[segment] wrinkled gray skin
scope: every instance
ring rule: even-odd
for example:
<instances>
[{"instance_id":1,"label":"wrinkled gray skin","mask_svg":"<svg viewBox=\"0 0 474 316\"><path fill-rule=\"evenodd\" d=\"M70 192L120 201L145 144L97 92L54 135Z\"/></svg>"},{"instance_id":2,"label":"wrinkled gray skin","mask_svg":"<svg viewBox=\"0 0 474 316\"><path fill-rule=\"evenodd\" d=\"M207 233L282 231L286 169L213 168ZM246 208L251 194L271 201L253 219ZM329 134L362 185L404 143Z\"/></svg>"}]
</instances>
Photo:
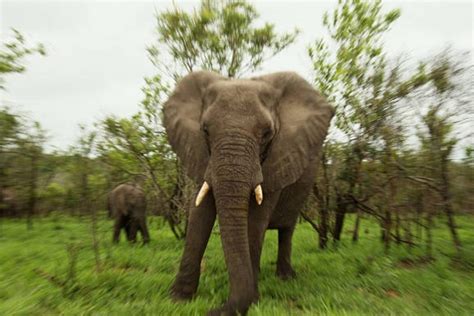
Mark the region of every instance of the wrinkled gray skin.
<instances>
[{"instance_id":1,"label":"wrinkled gray skin","mask_svg":"<svg viewBox=\"0 0 474 316\"><path fill-rule=\"evenodd\" d=\"M299 212L310 190L315 177L316 162L334 112L326 100L303 79L295 73L285 72L249 79L230 80L210 72L195 72L183 78L164 107L164 122L171 145L183 163L189 176L197 182L200 188L204 180L212 188L198 207L192 206L189 211L189 221L184 252L176 279L171 290L174 299L190 299L196 293L199 281L201 260L217 215L230 284L229 300L221 307L213 310L209 314L245 314L251 304L257 301L259 297L257 284L260 258L265 231L269 229L278 229L279 246L276 273L282 280L296 276L291 264L291 240ZM259 183L263 188L263 203L258 206L255 200L254 189Z\"/></svg>"},{"instance_id":2,"label":"wrinkled gray skin","mask_svg":"<svg viewBox=\"0 0 474 316\"><path fill-rule=\"evenodd\" d=\"M121 230L124 229L126 234L127 240L131 242L136 242L137 231L140 231L144 244L148 243L150 239L146 221L146 198L142 189L137 184L121 184L111 191L108 196L108 205L109 217L113 218L115 223L114 222L113 242L118 244Z\"/></svg>"}]
</instances>

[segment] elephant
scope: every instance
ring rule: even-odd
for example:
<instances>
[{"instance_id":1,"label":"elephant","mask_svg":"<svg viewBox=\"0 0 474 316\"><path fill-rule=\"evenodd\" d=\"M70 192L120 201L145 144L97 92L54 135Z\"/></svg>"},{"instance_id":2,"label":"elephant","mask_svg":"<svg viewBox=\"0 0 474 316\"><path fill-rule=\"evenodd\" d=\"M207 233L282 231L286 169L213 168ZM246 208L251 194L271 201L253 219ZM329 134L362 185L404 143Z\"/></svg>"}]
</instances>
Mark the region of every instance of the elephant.
<instances>
[{"instance_id":1,"label":"elephant","mask_svg":"<svg viewBox=\"0 0 474 316\"><path fill-rule=\"evenodd\" d=\"M14 189L10 188L5 188L1 189L0 187L0 217L15 217L19 216L19 210L17 198L17 195Z\"/></svg>"},{"instance_id":2,"label":"elephant","mask_svg":"<svg viewBox=\"0 0 474 316\"><path fill-rule=\"evenodd\" d=\"M209 311L209 315L222 315L246 314L250 305L259 300L258 279L262 247L266 229L278 229L278 252L276 274L282 279L290 279L296 275L291 263L291 249L292 237L299 213L313 185L320 153L334 110L327 100L304 79L294 72L280 72L248 79L230 79L210 71L197 71L187 75L180 80L163 107L163 121L170 144L185 168L187 175L197 183L196 200L190 207L184 250L178 272L170 291L171 297L176 301L194 298L199 282L201 261L217 216L230 286L228 301L221 306Z\"/></svg>"},{"instance_id":3,"label":"elephant","mask_svg":"<svg viewBox=\"0 0 474 316\"><path fill-rule=\"evenodd\" d=\"M118 244L120 233L122 228L125 230L128 242L136 242L137 231L140 231L142 238L144 244L149 243L150 239L146 221L146 197L141 187L136 184L123 183L117 186L109 193L107 203L107 208L109 212L109 217L113 218L114 220L113 242Z\"/></svg>"}]
</instances>

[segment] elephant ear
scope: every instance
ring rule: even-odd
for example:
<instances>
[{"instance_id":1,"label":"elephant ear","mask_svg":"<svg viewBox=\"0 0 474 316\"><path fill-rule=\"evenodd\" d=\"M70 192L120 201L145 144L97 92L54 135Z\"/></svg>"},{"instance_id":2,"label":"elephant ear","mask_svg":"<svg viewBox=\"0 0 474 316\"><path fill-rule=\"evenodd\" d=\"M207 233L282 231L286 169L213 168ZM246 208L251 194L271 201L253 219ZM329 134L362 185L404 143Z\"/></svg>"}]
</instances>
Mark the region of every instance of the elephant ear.
<instances>
[{"instance_id":1,"label":"elephant ear","mask_svg":"<svg viewBox=\"0 0 474 316\"><path fill-rule=\"evenodd\" d=\"M177 154L184 166L188 176L197 182L202 182L206 168L209 159L209 155L205 138L201 130L200 124L200 120L203 104L203 94L207 87L216 81L226 79L215 73L203 71L188 74L179 81L174 91L165 104L163 110L164 118L163 122L168 135L168 139L173 149Z\"/></svg>"},{"instance_id":2,"label":"elephant ear","mask_svg":"<svg viewBox=\"0 0 474 316\"><path fill-rule=\"evenodd\" d=\"M294 183L300 178L305 170L318 156L327 133L331 119L334 114L334 110L324 97L320 94L303 78L293 72L280 72L254 79L264 81L279 91L279 96L275 105L275 111L279 120L280 127L272 142L267 158L263 164L264 189L270 191L278 190Z\"/></svg>"}]
</instances>

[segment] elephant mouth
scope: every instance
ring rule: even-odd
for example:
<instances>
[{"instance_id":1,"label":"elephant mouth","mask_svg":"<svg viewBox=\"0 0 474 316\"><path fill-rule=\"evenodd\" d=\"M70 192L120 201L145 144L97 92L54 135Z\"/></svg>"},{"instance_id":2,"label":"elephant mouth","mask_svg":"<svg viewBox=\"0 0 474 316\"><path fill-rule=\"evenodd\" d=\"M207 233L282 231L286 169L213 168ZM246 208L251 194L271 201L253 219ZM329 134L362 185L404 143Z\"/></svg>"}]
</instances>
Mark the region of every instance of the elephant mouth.
<instances>
[{"instance_id":1,"label":"elephant mouth","mask_svg":"<svg viewBox=\"0 0 474 316\"><path fill-rule=\"evenodd\" d=\"M195 202L195 206L198 207L202 202L206 196L209 192L211 188L207 181L204 181L197 195ZM254 194L257 205L261 205L263 201L263 190L261 184L259 184L255 187L254 192Z\"/></svg>"}]
</instances>

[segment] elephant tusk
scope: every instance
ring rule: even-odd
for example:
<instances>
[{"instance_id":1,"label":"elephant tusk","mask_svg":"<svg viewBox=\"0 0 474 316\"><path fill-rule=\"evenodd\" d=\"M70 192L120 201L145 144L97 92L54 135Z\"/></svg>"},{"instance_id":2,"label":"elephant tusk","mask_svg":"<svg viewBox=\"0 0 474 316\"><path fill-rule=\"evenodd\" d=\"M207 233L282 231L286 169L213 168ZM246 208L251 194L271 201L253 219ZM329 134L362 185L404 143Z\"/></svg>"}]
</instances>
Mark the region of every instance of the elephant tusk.
<instances>
[{"instance_id":1,"label":"elephant tusk","mask_svg":"<svg viewBox=\"0 0 474 316\"><path fill-rule=\"evenodd\" d=\"M209 190L209 185L205 180L196 198L195 205L196 207L200 205L202 201L207 194Z\"/></svg>"},{"instance_id":2,"label":"elephant tusk","mask_svg":"<svg viewBox=\"0 0 474 316\"><path fill-rule=\"evenodd\" d=\"M261 185L259 184L255 189L255 198L258 205L262 205L261 204L263 201L263 193Z\"/></svg>"}]
</instances>

